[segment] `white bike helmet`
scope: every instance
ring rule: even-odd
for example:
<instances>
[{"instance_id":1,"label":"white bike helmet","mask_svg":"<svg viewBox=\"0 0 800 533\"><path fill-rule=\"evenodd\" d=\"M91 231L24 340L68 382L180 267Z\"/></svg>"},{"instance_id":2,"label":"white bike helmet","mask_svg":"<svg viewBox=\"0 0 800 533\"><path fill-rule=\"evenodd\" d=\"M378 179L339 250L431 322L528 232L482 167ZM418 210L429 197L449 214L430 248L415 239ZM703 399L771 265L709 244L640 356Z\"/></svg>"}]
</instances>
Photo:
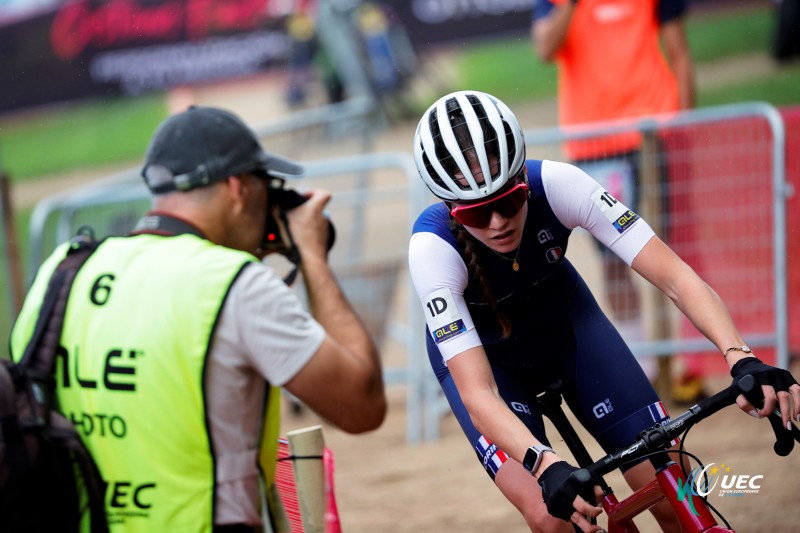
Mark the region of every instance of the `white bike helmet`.
<instances>
[{"instance_id":1,"label":"white bike helmet","mask_svg":"<svg viewBox=\"0 0 800 533\"><path fill-rule=\"evenodd\" d=\"M491 95L476 91L458 91L442 97L425 112L418 125L414 140L414 155L417 168L423 180L436 197L450 201L469 201L483 199L500 189L523 168L525 160L525 148L522 130L515 116L505 104ZM474 168L479 162L480 170L473 173L466 158L472 159ZM459 183L456 172L465 179L467 183ZM490 156L494 157L493 164L490 169Z\"/></svg>"}]
</instances>

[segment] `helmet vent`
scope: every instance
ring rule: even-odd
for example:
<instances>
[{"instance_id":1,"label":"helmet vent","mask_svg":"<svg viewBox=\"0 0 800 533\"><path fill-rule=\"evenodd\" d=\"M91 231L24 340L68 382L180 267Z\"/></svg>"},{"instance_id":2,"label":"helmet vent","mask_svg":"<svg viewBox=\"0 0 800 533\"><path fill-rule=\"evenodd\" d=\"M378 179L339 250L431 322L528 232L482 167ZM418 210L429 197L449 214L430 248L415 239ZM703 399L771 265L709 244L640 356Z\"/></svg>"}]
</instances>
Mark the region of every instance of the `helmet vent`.
<instances>
[{"instance_id":1,"label":"helmet vent","mask_svg":"<svg viewBox=\"0 0 800 533\"><path fill-rule=\"evenodd\" d=\"M513 113L501 102L490 95L475 91L460 91L443 97L430 107L419 124L416 136L415 155L417 166L423 180L436 195L444 199L456 199L465 201L481 199L498 190L517 172L524 162L524 143L519 125ZM489 168L482 166L481 162L488 164Z\"/></svg>"}]
</instances>

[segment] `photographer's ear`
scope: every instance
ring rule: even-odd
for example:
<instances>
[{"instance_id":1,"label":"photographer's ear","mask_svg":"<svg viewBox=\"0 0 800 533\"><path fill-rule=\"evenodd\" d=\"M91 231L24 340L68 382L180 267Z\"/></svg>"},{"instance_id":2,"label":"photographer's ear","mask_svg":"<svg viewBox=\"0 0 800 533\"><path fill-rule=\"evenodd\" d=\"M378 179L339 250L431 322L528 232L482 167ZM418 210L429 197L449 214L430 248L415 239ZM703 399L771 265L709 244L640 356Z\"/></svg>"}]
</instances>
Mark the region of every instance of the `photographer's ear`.
<instances>
[{"instance_id":1,"label":"photographer's ear","mask_svg":"<svg viewBox=\"0 0 800 533\"><path fill-rule=\"evenodd\" d=\"M239 212L244 211L246 207L246 199L249 191L246 174L230 175L224 182L226 192L229 196L234 206L234 211Z\"/></svg>"}]
</instances>

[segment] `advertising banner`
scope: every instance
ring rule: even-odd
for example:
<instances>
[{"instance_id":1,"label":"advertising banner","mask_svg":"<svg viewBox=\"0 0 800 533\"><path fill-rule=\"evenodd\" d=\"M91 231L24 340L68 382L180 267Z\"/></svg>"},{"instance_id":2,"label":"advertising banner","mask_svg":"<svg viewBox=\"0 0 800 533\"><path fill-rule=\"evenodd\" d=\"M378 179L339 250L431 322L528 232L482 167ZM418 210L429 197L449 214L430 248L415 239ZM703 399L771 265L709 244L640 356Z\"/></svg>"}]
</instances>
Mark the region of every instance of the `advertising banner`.
<instances>
[{"instance_id":1,"label":"advertising banner","mask_svg":"<svg viewBox=\"0 0 800 533\"><path fill-rule=\"evenodd\" d=\"M76 0L67 2L50 0L0 0L0 66L3 82L0 91L0 112L45 103L106 94L134 94L202 81L246 75L285 62L289 50L289 41L284 31L284 20L287 14L306 2L278 0Z\"/></svg>"},{"instance_id":2,"label":"advertising banner","mask_svg":"<svg viewBox=\"0 0 800 533\"><path fill-rule=\"evenodd\" d=\"M178 86L246 75L287 64L293 44L285 29L290 14L300 11L315 13L318 1L335 2L345 12L361 4L380 5L392 23L405 29L412 46L422 55L431 46L462 42L512 32L528 33L534 0L385 0L381 2L319 0L0 0L0 113L48 103L102 95L136 94Z\"/></svg>"},{"instance_id":3,"label":"advertising banner","mask_svg":"<svg viewBox=\"0 0 800 533\"><path fill-rule=\"evenodd\" d=\"M516 32L529 35L532 18L532 11L536 0L386 0L382 2L395 13L400 23L404 25L413 43L418 47L442 44L457 44L483 38Z\"/></svg>"}]
</instances>

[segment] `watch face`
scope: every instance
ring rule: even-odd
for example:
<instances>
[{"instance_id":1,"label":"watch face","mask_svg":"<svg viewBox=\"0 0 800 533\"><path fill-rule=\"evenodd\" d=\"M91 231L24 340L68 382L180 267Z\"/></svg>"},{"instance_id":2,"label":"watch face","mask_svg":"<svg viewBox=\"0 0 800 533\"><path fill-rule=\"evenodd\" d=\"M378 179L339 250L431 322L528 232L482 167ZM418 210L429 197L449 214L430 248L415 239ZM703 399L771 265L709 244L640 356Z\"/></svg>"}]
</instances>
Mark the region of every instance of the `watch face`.
<instances>
[{"instance_id":1,"label":"watch face","mask_svg":"<svg viewBox=\"0 0 800 533\"><path fill-rule=\"evenodd\" d=\"M533 448L529 448L526 453L523 462L523 467L532 473L535 469L537 465L538 459L541 453Z\"/></svg>"}]
</instances>

